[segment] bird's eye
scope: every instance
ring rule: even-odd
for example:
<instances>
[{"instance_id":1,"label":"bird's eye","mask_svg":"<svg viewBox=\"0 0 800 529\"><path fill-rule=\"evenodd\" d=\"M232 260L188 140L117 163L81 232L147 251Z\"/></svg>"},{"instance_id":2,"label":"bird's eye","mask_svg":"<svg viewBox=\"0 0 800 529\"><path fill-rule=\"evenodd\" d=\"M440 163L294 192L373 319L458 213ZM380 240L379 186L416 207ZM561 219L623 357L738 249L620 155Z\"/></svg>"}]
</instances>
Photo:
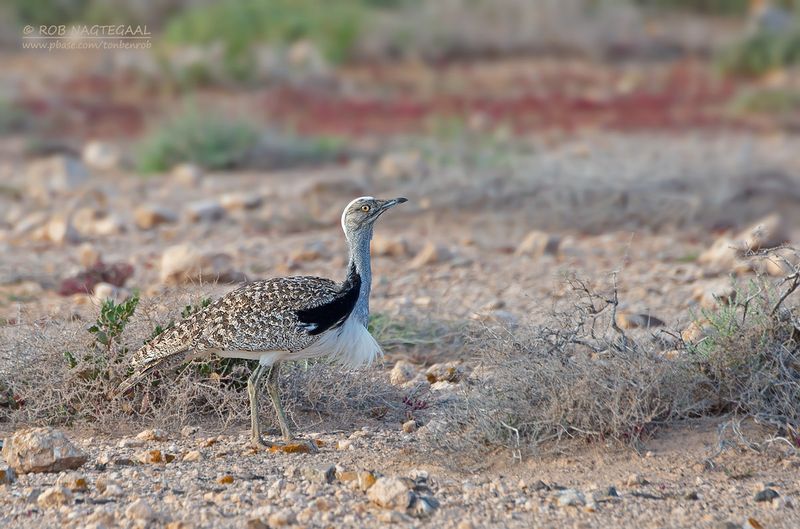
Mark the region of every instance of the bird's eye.
<instances>
[{"instance_id":1,"label":"bird's eye","mask_svg":"<svg viewBox=\"0 0 800 529\"><path fill-rule=\"evenodd\" d=\"M364 205L360 207L363 212L368 212L370 210L370 206L368 205Z\"/></svg>"}]
</instances>

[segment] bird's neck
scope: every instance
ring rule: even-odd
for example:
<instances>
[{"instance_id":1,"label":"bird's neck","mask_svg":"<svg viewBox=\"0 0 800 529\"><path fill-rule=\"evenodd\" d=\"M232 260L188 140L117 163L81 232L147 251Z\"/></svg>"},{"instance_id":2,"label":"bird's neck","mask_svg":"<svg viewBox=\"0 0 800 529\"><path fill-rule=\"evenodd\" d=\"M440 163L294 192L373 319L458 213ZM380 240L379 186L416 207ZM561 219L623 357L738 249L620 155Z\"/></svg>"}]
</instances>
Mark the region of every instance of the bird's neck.
<instances>
[{"instance_id":1,"label":"bird's neck","mask_svg":"<svg viewBox=\"0 0 800 529\"><path fill-rule=\"evenodd\" d=\"M359 295L353 310L353 315L359 319L364 326L367 326L369 318L369 299L371 284L370 243L372 236L372 228L355 234L351 234L348 238L349 248L350 252L348 270L348 274L357 273L360 277L361 282L360 285Z\"/></svg>"}]
</instances>

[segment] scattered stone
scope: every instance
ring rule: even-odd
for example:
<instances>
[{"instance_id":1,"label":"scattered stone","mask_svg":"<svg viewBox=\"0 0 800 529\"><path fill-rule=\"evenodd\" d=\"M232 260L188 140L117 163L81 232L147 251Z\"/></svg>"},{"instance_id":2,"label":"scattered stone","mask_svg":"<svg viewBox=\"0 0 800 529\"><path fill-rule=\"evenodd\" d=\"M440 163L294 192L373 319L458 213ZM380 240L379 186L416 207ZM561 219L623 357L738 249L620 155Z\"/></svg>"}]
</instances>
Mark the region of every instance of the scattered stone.
<instances>
[{"instance_id":1,"label":"scattered stone","mask_svg":"<svg viewBox=\"0 0 800 529\"><path fill-rule=\"evenodd\" d=\"M58 507L71 503L74 497L71 491L65 487L61 486L54 486L46 489L40 494L38 495L37 502L39 506L45 509Z\"/></svg>"},{"instance_id":2,"label":"scattered stone","mask_svg":"<svg viewBox=\"0 0 800 529\"><path fill-rule=\"evenodd\" d=\"M285 509L269 515L267 519L268 525L271 528L288 526L294 524L296 520L295 514L291 511L287 509Z\"/></svg>"},{"instance_id":3,"label":"scattered stone","mask_svg":"<svg viewBox=\"0 0 800 529\"><path fill-rule=\"evenodd\" d=\"M689 324L689 326L681 332L681 338L684 343L697 343L708 336L714 333L714 328L708 320L696 320Z\"/></svg>"},{"instance_id":4,"label":"scattered stone","mask_svg":"<svg viewBox=\"0 0 800 529\"><path fill-rule=\"evenodd\" d=\"M85 146L82 152L82 160L88 166L100 170L111 170L119 167L121 159L121 153L119 149L109 143L101 141L90 141Z\"/></svg>"},{"instance_id":5,"label":"scattered stone","mask_svg":"<svg viewBox=\"0 0 800 529\"><path fill-rule=\"evenodd\" d=\"M415 495L412 504L409 509L410 514L418 518L425 518L430 516L439 508L439 502L435 499L433 497L421 495Z\"/></svg>"},{"instance_id":6,"label":"scattered stone","mask_svg":"<svg viewBox=\"0 0 800 529\"><path fill-rule=\"evenodd\" d=\"M358 473L358 488L363 492L370 490L375 484L377 482L377 478L373 472L369 471L362 471Z\"/></svg>"},{"instance_id":7,"label":"scattered stone","mask_svg":"<svg viewBox=\"0 0 800 529\"><path fill-rule=\"evenodd\" d=\"M291 261L296 262L312 262L323 258L327 253L327 247L322 241L314 241L306 244L302 247L292 252L290 256Z\"/></svg>"},{"instance_id":8,"label":"scattered stone","mask_svg":"<svg viewBox=\"0 0 800 529\"><path fill-rule=\"evenodd\" d=\"M410 269L417 269L429 265L445 262L453 257L451 253L446 247L431 242L428 242L416 255L409 264Z\"/></svg>"},{"instance_id":9,"label":"scattered stone","mask_svg":"<svg viewBox=\"0 0 800 529\"><path fill-rule=\"evenodd\" d=\"M16 479L16 475L13 469L9 466L5 465L0 465L0 485L7 485L13 483Z\"/></svg>"},{"instance_id":10,"label":"scattered stone","mask_svg":"<svg viewBox=\"0 0 800 529\"><path fill-rule=\"evenodd\" d=\"M36 198L45 199L54 194L75 192L88 180L89 174L84 164L77 158L65 155L57 155L33 162L27 168L26 180L31 195Z\"/></svg>"},{"instance_id":11,"label":"scattered stone","mask_svg":"<svg viewBox=\"0 0 800 529\"><path fill-rule=\"evenodd\" d=\"M56 472L78 468L87 461L87 455L80 450L61 432L50 427L22 429L5 439L2 450L2 454L8 464L16 471L20 473L37 472Z\"/></svg>"},{"instance_id":12,"label":"scattered stone","mask_svg":"<svg viewBox=\"0 0 800 529\"><path fill-rule=\"evenodd\" d=\"M137 227L143 230L149 230L163 224L177 222L178 216L175 212L168 208L152 205L141 205L135 209L133 213L134 217L134 221Z\"/></svg>"},{"instance_id":13,"label":"scattered stone","mask_svg":"<svg viewBox=\"0 0 800 529\"><path fill-rule=\"evenodd\" d=\"M57 215L52 218L42 227L41 231L37 231L34 235L35 239L48 241L57 244L71 244L79 242L81 238L79 233L68 216L61 215Z\"/></svg>"},{"instance_id":14,"label":"scattered stone","mask_svg":"<svg viewBox=\"0 0 800 529\"><path fill-rule=\"evenodd\" d=\"M625 484L630 487L635 486L647 485L649 482L639 474L630 474L626 480Z\"/></svg>"},{"instance_id":15,"label":"scattered stone","mask_svg":"<svg viewBox=\"0 0 800 529\"><path fill-rule=\"evenodd\" d=\"M168 434L164 430L158 429L148 429L143 431L136 435L136 439L144 441L166 441L168 438Z\"/></svg>"},{"instance_id":16,"label":"scattered stone","mask_svg":"<svg viewBox=\"0 0 800 529\"><path fill-rule=\"evenodd\" d=\"M401 152L386 153L378 162L376 169L377 176L381 179L396 180L407 180L411 178L425 173L425 169L420 151L407 151Z\"/></svg>"},{"instance_id":17,"label":"scattered stone","mask_svg":"<svg viewBox=\"0 0 800 529\"><path fill-rule=\"evenodd\" d=\"M223 208L228 211L232 211L256 209L262 205L263 201L263 196L256 194L234 193L225 193L220 198L220 203Z\"/></svg>"},{"instance_id":18,"label":"scattered stone","mask_svg":"<svg viewBox=\"0 0 800 529\"><path fill-rule=\"evenodd\" d=\"M416 370L413 364L405 360L400 360L396 362L389 375L389 380L392 385L399 386L411 381L415 376Z\"/></svg>"},{"instance_id":19,"label":"scattered stone","mask_svg":"<svg viewBox=\"0 0 800 529\"><path fill-rule=\"evenodd\" d=\"M509 329L513 329L517 327L519 323L518 318L512 313L506 310L486 310L474 313L469 317L473 320L483 322L485 323L498 324Z\"/></svg>"},{"instance_id":20,"label":"scattered stone","mask_svg":"<svg viewBox=\"0 0 800 529\"><path fill-rule=\"evenodd\" d=\"M416 421L412 419L403 423L402 428L404 432L409 434L414 433L417 429L417 425Z\"/></svg>"},{"instance_id":21,"label":"scattered stone","mask_svg":"<svg viewBox=\"0 0 800 529\"><path fill-rule=\"evenodd\" d=\"M734 240L742 241L744 252L752 252L777 247L784 243L789 241L788 228L784 218L780 215L775 213L761 219L741 232Z\"/></svg>"},{"instance_id":22,"label":"scattered stone","mask_svg":"<svg viewBox=\"0 0 800 529\"><path fill-rule=\"evenodd\" d=\"M444 382L457 383L463 380L464 374L462 367L456 362L449 362L445 363L437 363L430 366L426 371L425 376L429 383L433 384L437 382Z\"/></svg>"},{"instance_id":23,"label":"scattered stone","mask_svg":"<svg viewBox=\"0 0 800 529\"><path fill-rule=\"evenodd\" d=\"M378 514L377 519L381 522L387 524L409 524L414 520L411 517L401 512L391 510L387 511L382 511Z\"/></svg>"},{"instance_id":24,"label":"scattered stone","mask_svg":"<svg viewBox=\"0 0 800 529\"><path fill-rule=\"evenodd\" d=\"M222 219L225 215L225 210L220 203L215 200L202 200L204 201L193 202L187 206L187 213L190 220L195 221L209 222Z\"/></svg>"},{"instance_id":25,"label":"scattered stone","mask_svg":"<svg viewBox=\"0 0 800 529\"><path fill-rule=\"evenodd\" d=\"M618 326L623 329L643 328L647 328L664 326L665 322L649 314L635 313L629 313L622 311L616 313L616 321Z\"/></svg>"},{"instance_id":26,"label":"scattered stone","mask_svg":"<svg viewBox=\"0 0 800 529\"><path fill-rule=\"evenodd\" d=\"M200 427L192 425L189 425L184 427L181 430L181 437L185 438L190 437L198 433Z\"/></svg>"},{"instance_id":27,"label":"scattered stone","mask_svg":"<svg viewBox=\"0 0 800 529\"><path fill-rule=\"evenodd\" d=\"M619 496L616 487L612 486L607 487L603 488L596 491L592 494L593 501L599 501L611 498L618 498Z\"/></svg>"},{"instance_id":28,"label":"scattered stone","mask_svg":"<svg viewBox=\"0 0 800 529\"><path fill-rule=\"evenodd\" d=\"M687 500L694 501L699 499L699 494L695 491L689 491L682 497Z\"/></svg>"},{"instance_id":29,"label":"scattered stone","mask_svg":"<svg viewBox=\"0 0 800 529\"><path fill-rule=\"evenodd\" d=\"M405 512L408 508L412 506L415 496L408 486L406 482L398 478L390 477L381 477L368 489L367 494L370 501L384 508Z\"/></svg>"},{"instance_id":30,"label":"scattered stone","mask_svg":"<svg viewBox=\"0 0 800 529\"><path fill-rule=\"evenodd\" d=\"M73 492L80 492L88 490L88 484L85 475L75 472L72 472L59 476L56 484L66 488Z\"/></svg>"},{"instance_id":31,"label":"scattered stone","mask_svg":"<svg viewBox=\"0 0 800 529\"><path fill-rule=\"evenodd\" d=\"M143 452L136 456L138 461L144 464L160 464L169 462L167 457L159 450L148 450ZM171 457L174 459L174 456Z\"/></svg>"},{"instance_id":32,"label":"scattered stone","mask_svg":"<svg viewBox=\"0 0 800 529\"><path fill-rule=\"evenodd\" d=\"M85 207L77 210L72 216L72 222L79 235L87 237L102 237L119 234L126 231L125 223L115 214L102 210L90 207Z\"/></svg>"},{"instance_id":33,"label":"scattered stone","mask_svg":"<svg viewBox=\"0 0 800 529\"><path fill-rule=\"evenodd\" d=\"M230 255L223 253L212 253L204 254L188 244L169 247L162 255L160 277L162 282L169 284L180 284L204 281L204 282L215 281L226 283L233 283L243 281L246 276L233 268L233 259Z\"/></svg>"},{"instance_id":34,"label":"scattered stone","mask_svg":"<svg viewBox=\"0 0 800 529\"><path fill-rule=\"evenodd\" d=\"M138 520L149 521L155 519L155 514L149 503L145 500L140 498L132 502L125 510L125 515L128 520Z\"/></svg>"},{"instance_id":35,"label":"scattered stone","mask_svg":"<svg viewBox=\"0 0 800 529\"><path fill-rule=\"evenodd\" d=\"M756 493L754 498L756 502L768 502L780 496L778 492L771 488L768 487L761 490Z\"/></svg>"},{"instance_id":36,"label":"scattered stone","mask_svg":"<svg viewBox=\"0 0 800 529\"><path fill-rule=\"evenodd\" d=\"M81 265L85 268L89 268L102 260L99 252L91 243L83 243L77 248L78 259Z\"/></svg>"},{"instance_id":37,"label":"scattered stone","mask_svg":"<svg viewBox=\"0 0 800 529\"><path fill-rule=\"evenodd\" d=\"M302 476L307 480L312 483L326 484L331 483L334 481L336 474L336 467L332 464L324 464L320 465L304 467L302 470Z\"/></svg>"},{"instance_id":38,"label":"scattered stone","mask_svg":"<svg viewBox=\"0 0 800 529\"><path fill-rule=\"evenodd\" d=\"M198 185L203 176L203 171L199 166L188 163L183 163L174 167L171 172L171 176L174 181L185 186L190 187Z\"/></svg>"},{"instance_id":39,"label":"scattered stone","mask_svg":"<svg viewBox=\"0 0 800 529\"><path fill-rule=\"evenodd\" d=\"M62 281L59 287L58 293L63 296L67 296L75 294L86 294L94 291L94 288L98 283L105 282L117 287L123 287L128 279L133 275L134 269L129 263L118 263L106 264L99 261L90 267L72 277L68 277Z\"/></svg>"},{"instance_id":40,"label":"scattered stone","mask_svg":"<svg viewBox=\"0 0 800 529\"><path fill-rule=\"evenodd\" d=\"M402 238L398 238L388 239L381 235L376 234L371 243L372 254L380 256L403 257L410 255L409 246L406 240Z\"/></svg>"},{"instance_id":41,"label":"scattered stone","mask_svg":"<svg viewBox=\"0 0 800 529\"><path fill-rule=\"evenodd\" d=\"M229 475L226 475L222 476L217 479L217 483L226 485L231 484L235 481L234 480L233 476Z\"/></svg>"},{"instance_id":42,"label":"scattered stone","mask_svg":"<svg viewBox=\"0 0 800 529\"><path fill-rule=\"evenodd\" d=\"M197 450L193 450L188 452L184 455L183 460L185 462L195 462L201 460L202 456L202 454Z\"/></svg>"},{"instance_id":43,"label":"scattered stone","mask_svg":"<svg viewBox=\"0 0 800 529\"><path fill-rule=\"evenodd\" d=\"M579 507L586 505L586 501L584 495L580 492L574 489L566 489L558 492L557 504L562 507L572 506Z\"/></svg>"},{"instance_id":44,"label":"scattered stone","mask_svg":"<svg viewBox=\"0 0 800 529\"><path fill-rule=\"evenodd\" d=\"M721 279L707 284L701 284L696 286L693 293L694 299L698 301L701 307L709 309L714 308L720 304L732 303L735 300L736 292L735 288L728 279Z\"/></svg>"},{"instance_id":45,"label":"scattered stone","mask_svg":"<svg viewBox=\"0 0 800 529\"><path fill-rule=\"evenodd\" d=\"M796 267L800 266L800 252L790 248L781 248L773 251L762 260L761 264L763 271L772 276L779 277L783 277L792 273Z\"/></svg>"},{"instance_id":46,"label":"scattered stone","mask_svg":"<svg viewBox=\"0 0 800 529\"><path fill-rule=\"evenodd\" d=\"M539 258L546 254L554 255L557 254L561 242L560 237L536 230L535 230L528 233L522 241L517 247L515 251L515 255L522 256L531 256L535 258Z\"/></svg>"}]
</instances>

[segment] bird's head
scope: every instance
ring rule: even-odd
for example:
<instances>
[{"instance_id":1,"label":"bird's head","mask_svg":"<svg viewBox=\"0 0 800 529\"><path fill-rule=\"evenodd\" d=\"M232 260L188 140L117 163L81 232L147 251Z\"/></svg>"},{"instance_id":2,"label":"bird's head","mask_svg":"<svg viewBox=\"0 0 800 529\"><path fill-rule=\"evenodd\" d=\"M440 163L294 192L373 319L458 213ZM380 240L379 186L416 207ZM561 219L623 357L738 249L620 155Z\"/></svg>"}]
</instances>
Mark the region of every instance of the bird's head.
<instances>
[{"instance_id":1,"label":"bird's head","mask_svg":"<svg viewBox=\"0 0 800 529\"><path fill-rule=\"evenodd\" d=\"M408 200L402 197L384 200L366 196L357 198L349 203L345 208L342 214L341 221L342 227L348 240L354 240L354 236L364 233L370 233L375 222L382 214L395 205L403 203Z\"/></svg>"}]
</instances>

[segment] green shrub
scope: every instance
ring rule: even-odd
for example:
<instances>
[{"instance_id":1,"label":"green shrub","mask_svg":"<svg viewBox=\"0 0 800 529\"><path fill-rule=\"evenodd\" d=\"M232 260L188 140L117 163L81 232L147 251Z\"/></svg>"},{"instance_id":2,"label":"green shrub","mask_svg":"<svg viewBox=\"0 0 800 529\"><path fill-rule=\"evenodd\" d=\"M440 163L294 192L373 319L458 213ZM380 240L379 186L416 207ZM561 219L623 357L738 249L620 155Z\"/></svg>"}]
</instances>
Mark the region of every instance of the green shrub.
<instances>
[{"instance_id":1,"label":"green shrub","mask_svg":"<svg viewBox=\"0 0 800 529\"><path fill-rule=\"evenodd\" d=\"M635 0L637 4L647 7L652 7L667 10L676 10L689 11L698 13L718 15L726 15L743 14L747 12L749 4L749 0Z\"/></svg>"},{"instance_id":2,"label":"green shrub","mask_svg":"<svg viewBox=\"0 0 800 529\"><path fill-rule=\"evenodd\" d=\"M140 170L147 173L164 171L181 162L192 162L209 169L227 169L242 165L259 138L256 130L248 123L202 113L192 108L174 118L167 120L141 142L138 148L137 164Z\"/></svg>"},{"instance_id":3,"label":"green shrub","mask_svg":"<svg viewBox=\"0 0 800 529\"><path fill-rule=\"evenodd\" d=\"M777 114L789 113L800 109L800 95L795 90L777 89L766 89L748 90L743 92L736 97L731 104L731 110L735 113L754 113Z\"/></svg>"},{"instance_id":4,"label":"green shrub","mask_svg":"<svg viewBox=\"0 0 800 529\"><path fill-rule=\"evenodd\" d=\"M794 65L800 63L800 28L791 33L781 34L759 33L749 37L719 54L718 62L722 70L727 73L746 75L760 75L773 70Z\"/></svg>"},{"instance_id":5,"label":"green shrub","mask_svg":"<svg viewBox=\"0 0 800 529\"><path fill-rule=\"evenodd\" d=\"M208 44L219 41L223 42L225 53L225 70L236 79L247 79L254 60L252 52L253 45L262 42L277 44L289 44L300 39L309 39L319 46L329 60L339 62L347 58L359 34L364 15L364 5L358 0L342 0L335 2L326 2L319 0L225 0L221 2L196 7L172 19L166 27L165 36L168 42L184 44Z\"/></svg>"}]
</instances>

